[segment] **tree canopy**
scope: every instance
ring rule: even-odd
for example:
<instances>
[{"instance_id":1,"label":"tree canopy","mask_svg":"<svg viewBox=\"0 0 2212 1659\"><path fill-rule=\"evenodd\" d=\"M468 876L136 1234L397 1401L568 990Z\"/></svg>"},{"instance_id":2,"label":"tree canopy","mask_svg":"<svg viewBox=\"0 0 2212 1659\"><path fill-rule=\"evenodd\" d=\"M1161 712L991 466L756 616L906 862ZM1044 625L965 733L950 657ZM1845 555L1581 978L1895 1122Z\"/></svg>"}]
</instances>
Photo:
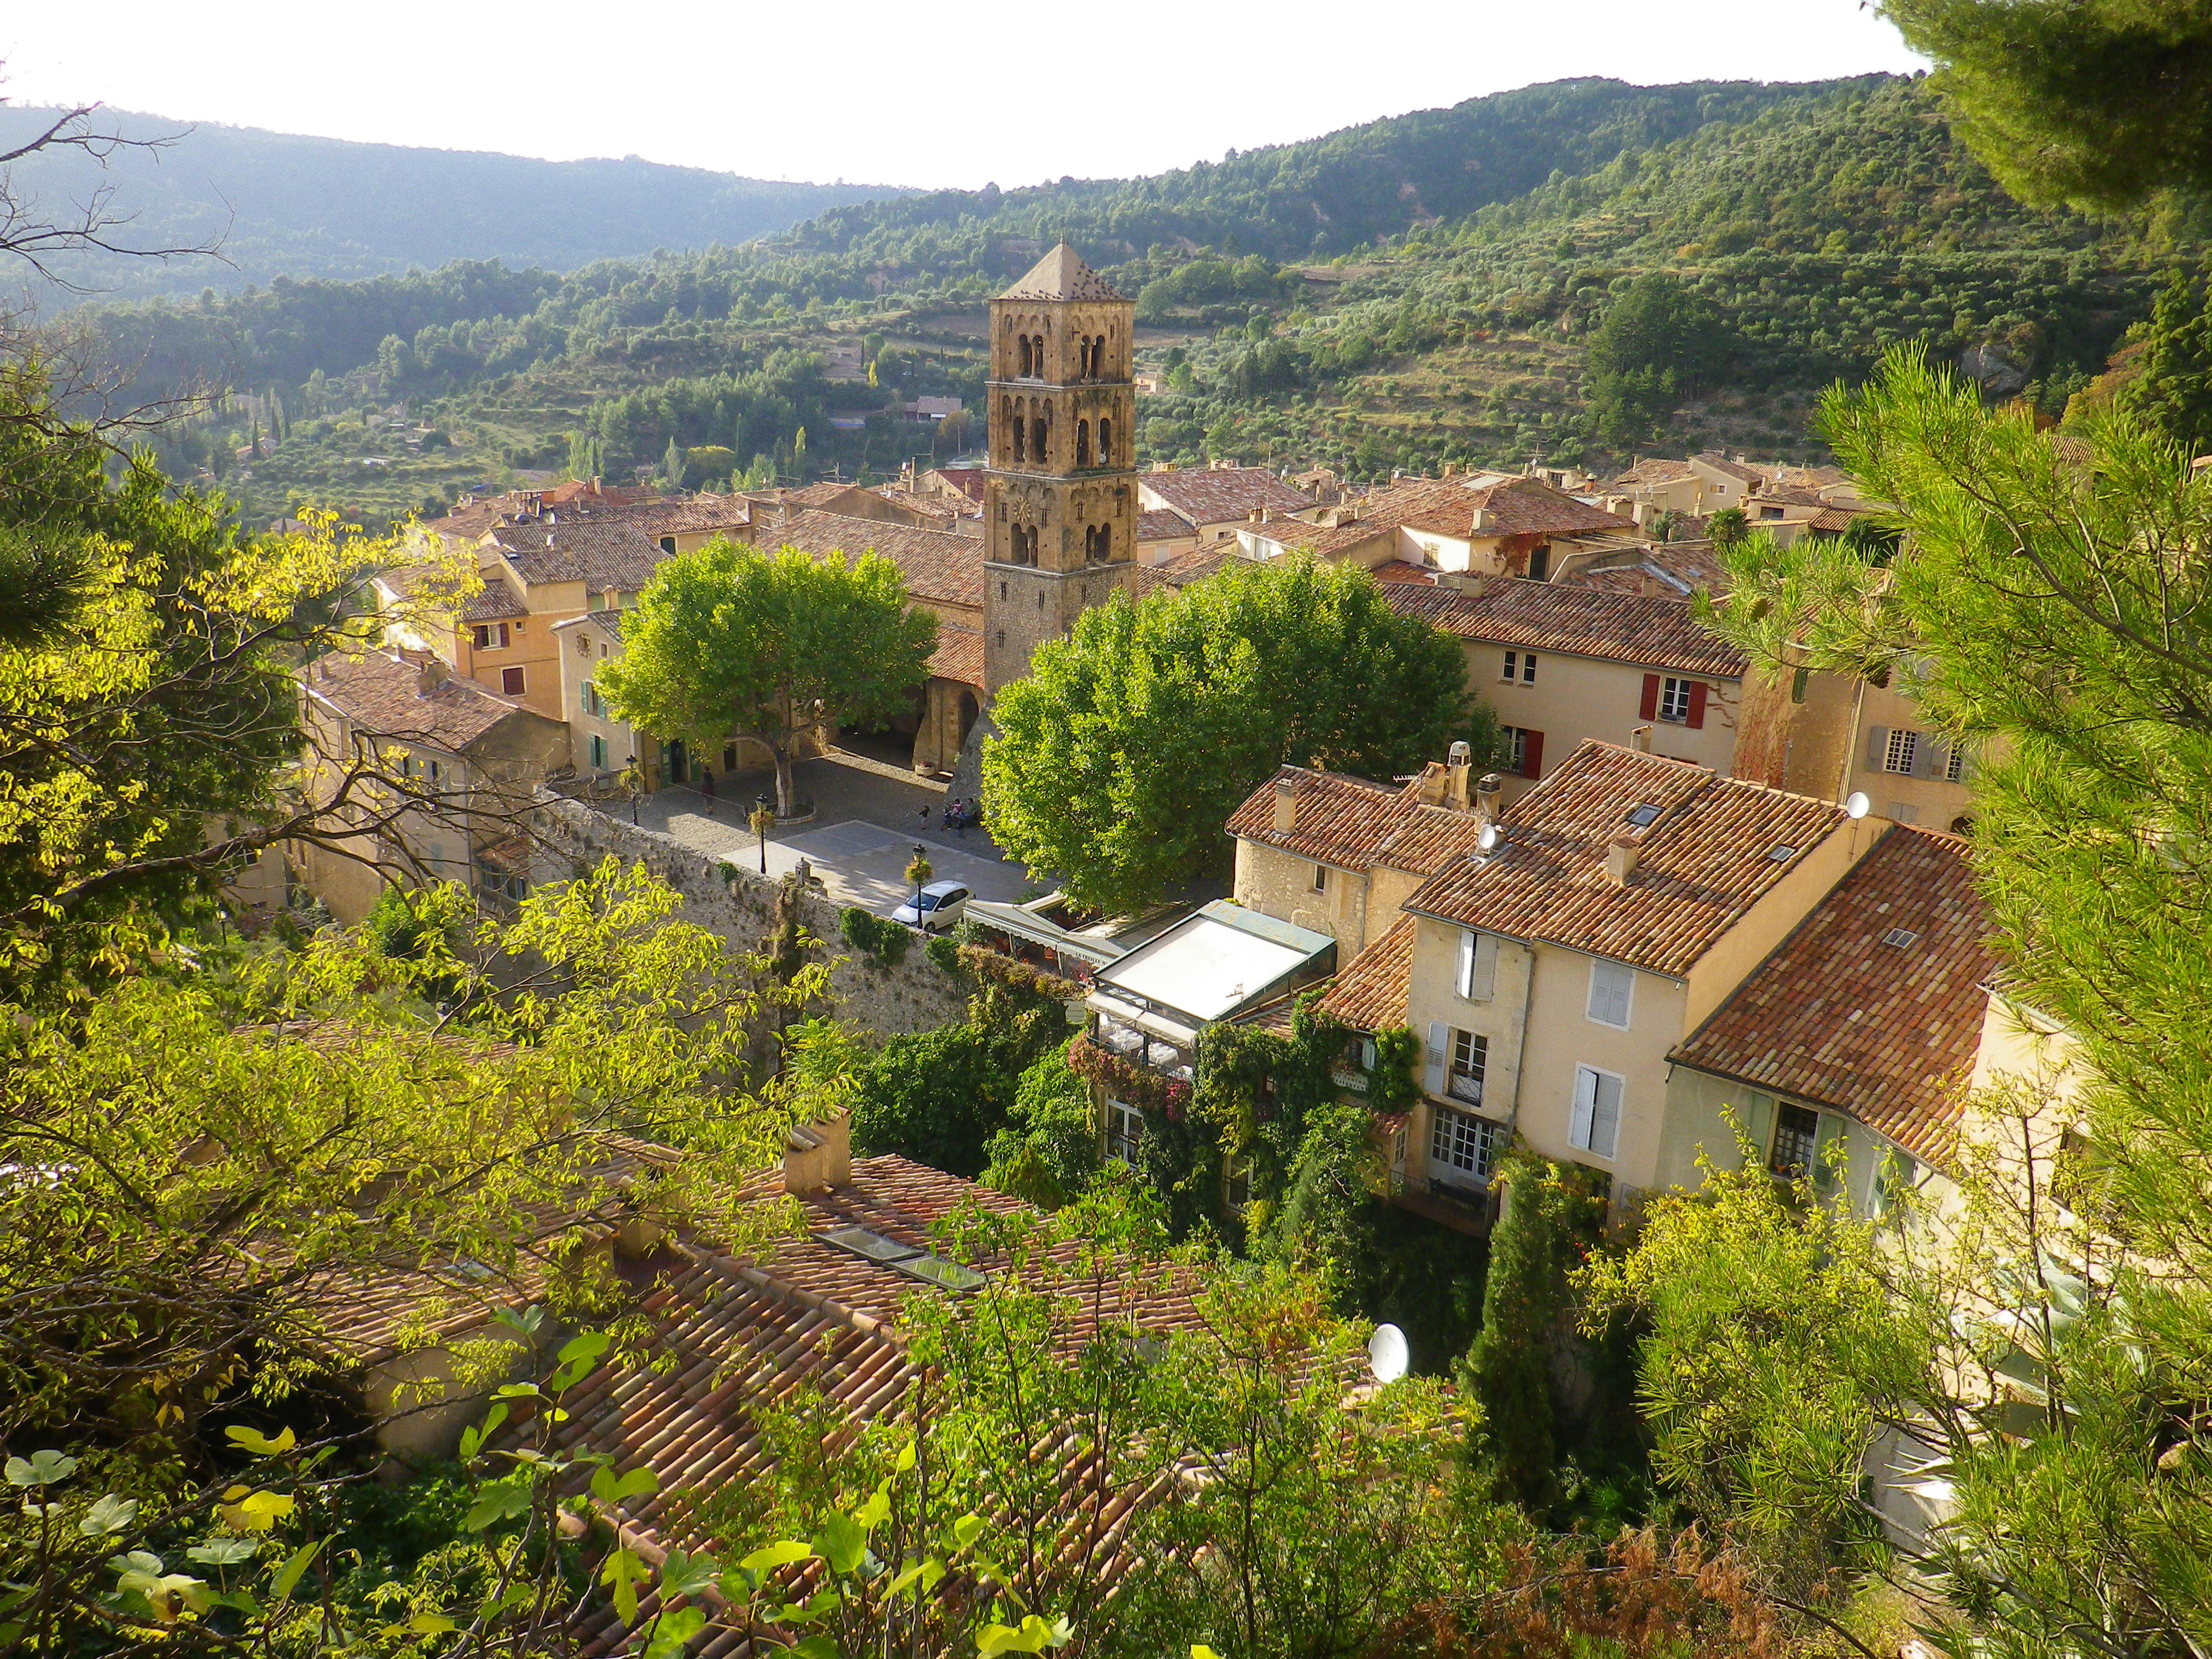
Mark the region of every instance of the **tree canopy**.
<instances>
[{"instance_id":1,"label":"tree canopy","mask_svg":"<svg viewBox=\"0 0 2212 1659\"><path fill-rule=\"evenodd\" d=\"M1495 721L1467 692L1462 647L1420 621L1398 617L1365 572L1291 556L1265 564L1236 561L1204 583L1086 611L1067 641L1048 641L1036 652L1030 675L1002 690L994 708L999 732L984 748L984 794L995 840L1032 869L1060 877L1079 902L1111 912L1133 911L1225 866L1222 823L1247 794L1285 762L1386 779L1442 758L1452 739L1469 738L1482 756L1495 749Z\"/></svg>"},{"instance_id":2,"label":"tree canopy","mask_svg":"<svg viewBox=\"0 0 2212 1659\"><path fill-rule=\"evenodd\" d=\"M1681 399L1699 388L1722 367L1727 349L1722 318L1711 302L1667 272L1646 272L1614 299L1589 340L1588 353L1591 393L1601 438L1615 448L1626 449L1650 438Z\"/></svg>"},{"instance_id":3,"label":"tree canopy","mask_svg":"<svg viewBox=\"0 0 2212 1659\"><path fill-rule=\"evenodd\" d=\"M2112 212L2135 208L2161 190L2201 191L2212 179L2212 15L2196 0L1882 0L1880 9L1913 48L1939 65L1931 81L1964 137L2003 185L2026 203Z\"/></svg>"},{"instance_id":4,"label":"tree canopy","mask_svg":"<svg viewBox=\"0 0 2212 1659\"><path fill-rule=\"evenodd\" d=\"M774 757L779 811L792 811L791 768L805 740L827 728L899 714L925 679L938 629L933 613L908 606L902 578L891 562L871 553L850 562L836 553L818 559L791 548L769 553L719 540L663 562L623 621L623 657L599 670L594 679L619 717L663 739L683 738L708 753L732 736L753 738Z\"/></svg>"}]
</instances>

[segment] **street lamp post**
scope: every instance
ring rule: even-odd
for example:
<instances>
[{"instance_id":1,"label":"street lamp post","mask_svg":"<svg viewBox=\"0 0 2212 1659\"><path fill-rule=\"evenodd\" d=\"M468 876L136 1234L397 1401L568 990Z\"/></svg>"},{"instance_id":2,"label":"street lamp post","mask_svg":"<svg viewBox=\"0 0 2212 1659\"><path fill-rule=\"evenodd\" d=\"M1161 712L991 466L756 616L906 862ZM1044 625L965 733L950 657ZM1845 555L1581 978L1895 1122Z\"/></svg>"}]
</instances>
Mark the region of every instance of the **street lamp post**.
<instances>
[{"instance_id":1,"label":"street lamp post","mask_svg":"<svg viewBox=\"0 0 2212 1659\"><path fill-rule=\"evenodd\" d=\"M926 933L927 929L920 902L922 885L929 879L931 870L925 847L917 842L912 848L913 857L906 873L915 886L912 905L918 928Z\"/></svg>"},{"instance_id":2,"label":"street lamp post","mask_svg":"<svg viewBox=\"0 0 2212 1659\"><path fill-rule=\"evenodd\" d=\"M759 836L760 873L766 875L765 848L767 834L775 823L774 802L771 797L763 794L757 796L751 818L751 826Z\"/></svg>"}]
</instances>

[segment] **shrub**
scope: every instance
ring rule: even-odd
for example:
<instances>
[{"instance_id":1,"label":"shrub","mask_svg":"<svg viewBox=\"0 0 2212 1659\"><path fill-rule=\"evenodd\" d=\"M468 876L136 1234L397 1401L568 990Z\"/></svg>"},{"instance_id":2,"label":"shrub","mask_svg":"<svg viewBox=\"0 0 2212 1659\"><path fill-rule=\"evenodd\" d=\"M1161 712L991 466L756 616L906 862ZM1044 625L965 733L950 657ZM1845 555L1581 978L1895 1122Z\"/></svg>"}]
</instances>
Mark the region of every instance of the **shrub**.
<instances>
[{"instance_id":1,"label":"shrub","mask_svg":"<svg viewBox=\"0 0 2212 1659\"><path fill-rule=\"evenodd\" d=\"M1008 1125L993 1134L986 1148L989 1161L981 1184L1048 1208L1058 1208L1079 1196L1101 1164L1091 1091L1066 1064L1068 1044L1064 1043L1037 1058L1020 1076Z\"/></svg>"},{"instance_id":2,"label":"shrub","mask_svg":"<svg viewBox=\"0 0 2212 1659\"><path fill-rule=\"evenodd\" d=\"M846 908L840 915L840 935L846 943L879 968L895 968L902 962L911 945L915 934L900 923L880 918L857 906Z\"/></svg>"}]
</instances>

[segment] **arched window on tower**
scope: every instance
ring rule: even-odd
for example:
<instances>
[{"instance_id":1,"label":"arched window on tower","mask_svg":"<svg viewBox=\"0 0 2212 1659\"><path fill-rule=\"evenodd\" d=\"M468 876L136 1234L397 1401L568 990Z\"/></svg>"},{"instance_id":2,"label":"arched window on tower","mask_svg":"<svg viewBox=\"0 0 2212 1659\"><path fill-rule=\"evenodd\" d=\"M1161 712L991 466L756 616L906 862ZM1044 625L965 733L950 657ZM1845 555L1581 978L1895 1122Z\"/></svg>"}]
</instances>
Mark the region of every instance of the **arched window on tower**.
<instances>
[{"instance_id":1,"label":"arched window on tower","mask_svg":"<svg viewBox=\"0 0 2212 1659\"><path fill-rule=\"evenodd\" d=\"M1109 418L1102 417L1097 423L1097 464L1102 467L1112 465L1111 423Z\"/></svg>"},{"instance_id":2,"label":"arched window on tower","mask_svg":"<svg viewBox=\"0 0 2212 1659\"><path fill-rule=\"evenodd\" d=\"M1048 409L1033 417L1030 423L1030 436L1035 461L1041 465L1048 464L1049 453L1048 417L1049 412Z\"/></svg>"},{"instance_id":3,"label":"arched window on tower","mask_svg":"<svg viewBox=\"0 0 2212 1659\"><path fill-rule=\"evenodd\" d=\"M1024 400L1014 399L1010 422L1012 459L1017 463L1025 461L1027 454L1027 427Z\"/></svg>"},{"instance_id":4,"label":"arched window on tower","mask_svg":"<svg viewBox=\"0 0 2212 1659\"><path fill-rule=\"evenodd\" d=\"M1091 445L1090 423L1087 419L1079 419L1076 430L1075 465L1080 469L1091 465Z\"/></svg>"},{"instance_id":5,"label":"arched window on tower","mask_svg":"<svg viewBox=\"0 0 2212 1659\"><path fill-rule=\"evenodd\" d=\"M1112 558L1111 525L1102 525L1097 527L1096 540L1095 562L1102 563L1109 562Z\"/></svg>"}]
</instances>

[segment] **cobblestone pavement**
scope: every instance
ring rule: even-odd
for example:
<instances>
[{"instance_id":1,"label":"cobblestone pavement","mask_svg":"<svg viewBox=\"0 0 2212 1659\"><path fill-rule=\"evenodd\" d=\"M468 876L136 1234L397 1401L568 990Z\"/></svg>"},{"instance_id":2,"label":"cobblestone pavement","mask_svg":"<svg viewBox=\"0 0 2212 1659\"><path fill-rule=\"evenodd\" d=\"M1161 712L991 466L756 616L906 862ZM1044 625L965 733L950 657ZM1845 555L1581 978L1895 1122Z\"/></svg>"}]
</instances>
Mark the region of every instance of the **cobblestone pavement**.
<instances>
[{"instance_id":1,"label":"cobblestone pavement","mask_svg":"<svg viewBox=\"0 0 2212 1659\"><path fill-rule=\"evenodd\" d=\"M816 805L811 820L770 831L765 853L769 873L781 874L809 860L832 901L886 915L912 893L903 874L916 842L923 845L935 879L959 879L980 898L1012 902L1038 890L1022 866L1006 859L980 828L960 835L943 826L944 790L879 762L836 751L794 768L794 793ZM672 786L640 802L640 820L720 860L759 868L762 845L745 823L757 797L774 794L773 773L757 770L715 779L716 798L711 804L693 786Z\"/></svg>"}]
</instances>

